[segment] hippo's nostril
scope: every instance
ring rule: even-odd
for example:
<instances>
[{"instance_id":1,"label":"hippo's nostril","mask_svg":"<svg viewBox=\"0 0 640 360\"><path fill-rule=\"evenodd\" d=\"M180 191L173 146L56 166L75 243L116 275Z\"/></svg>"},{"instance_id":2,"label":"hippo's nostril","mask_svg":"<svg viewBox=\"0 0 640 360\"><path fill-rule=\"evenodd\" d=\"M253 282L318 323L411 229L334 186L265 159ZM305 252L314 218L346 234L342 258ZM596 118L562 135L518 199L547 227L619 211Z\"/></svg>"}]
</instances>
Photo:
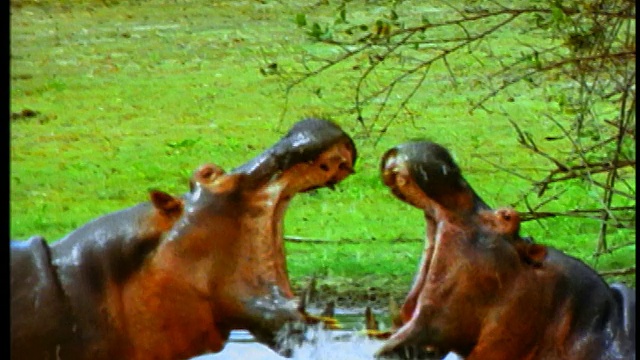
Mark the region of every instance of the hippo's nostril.
<instances>
[{"instance_id":1,"label":"hippo's nostril","mask_svg":"<svg viewBox=\"0 0 640 360\"><path fill-rule=\"evenodd\" d=\"M323 163L321 164L320 165L320 169L326 172L330 170L329 166L327 164Z\"/></svg>"}]
</instances>

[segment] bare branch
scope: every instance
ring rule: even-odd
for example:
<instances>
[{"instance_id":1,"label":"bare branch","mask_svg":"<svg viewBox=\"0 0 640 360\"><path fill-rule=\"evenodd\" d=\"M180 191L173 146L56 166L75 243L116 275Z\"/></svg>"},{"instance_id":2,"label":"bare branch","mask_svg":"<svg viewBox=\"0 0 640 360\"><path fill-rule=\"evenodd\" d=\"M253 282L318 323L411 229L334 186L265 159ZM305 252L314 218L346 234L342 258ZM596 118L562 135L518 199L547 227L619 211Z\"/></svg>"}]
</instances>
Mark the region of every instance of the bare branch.
<instances>
[{"instance_id":1,"label":"bare branch","mask_svg":"<svg viewBox=\"0 0 640 360\"><path fill-rule=\"evenodd\" d=\"M628 268L611 270L602 271L598 272L601 276L605 277L612 276L628 275L632 274L636 272L636 266Z\"/></svg>"},{"instance_id":2,"label":"bare branch","mask_svg":"<svg viewBox=\"0 0 640 360\"><path fill-rule=\"evenodd\" d=\"M603 219L603 214L607 213L607 211L618 211L622 212L635 210L635 206L625 206L621 207L615 207L608 209L577 209L559 212L542 212L531 210L528 212L518 212L523 222L544 218L563 217L584 217L599 220Z\"/></svg>"},{"instance_id":3,"label":"bare branch","mask_svg":"<svg viewBox=\"0 0 640 360\"><path fill-rule=\"evenodd\" d=\"M370 31L366 25L349 27L363 31L341 32L337 26L329 39L318 36L319 41L340 51L339 55L326 60L316 60L318 67L306 73L309 77L336 70L335 64L354 58L355 54L370 57L354 87L354 104L345 111L357 114L358 121L368 130L367 137L375 129L380 129L375 145L389 129L399 123L398 118L403 114L414 122L414 113L410 108L436 68L439 75L461 91L467 74L484 92L468 91L469 113L481 109L493 115L496 107L503 109L502 114L511 124L520 149L536 156L536 165L505 166L485 155L479 157L497 169L531 184L513 204L526 208L521 212L524 221L536 220L540 225L544 219L564 216L596 221L600 223L598 252L606 253L609 249L606 238L614 229L635 227L635 143L635 2L626 0L592 3L573 0L560 2L551 0L520 5L500 0L491 0L464 6L450 0L443 0L447 12L433 20L421 18L419 25L415 25L415 12L381 32ZM525 88L540 90L550 104L542 111L536 111L526 123L538 116L554 127L555 134L543 136L537 128L529 128L511 119L512 110L507 111L502 97ZM507 34L518 44L506 57L498 50L495 40ZM455 63L464 54L465 64ZM544 41L536 42L540 35L545 37Z\"/></svg>"}]
</instances>

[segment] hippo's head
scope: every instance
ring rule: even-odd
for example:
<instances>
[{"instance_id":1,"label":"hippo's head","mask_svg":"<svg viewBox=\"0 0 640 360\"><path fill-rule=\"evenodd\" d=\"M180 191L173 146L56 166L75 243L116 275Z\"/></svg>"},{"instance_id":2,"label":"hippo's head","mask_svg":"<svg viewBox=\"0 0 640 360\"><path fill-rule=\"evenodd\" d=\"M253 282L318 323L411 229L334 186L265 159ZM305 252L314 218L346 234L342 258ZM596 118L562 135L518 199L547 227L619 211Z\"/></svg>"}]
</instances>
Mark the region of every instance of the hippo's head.
<instances>
[{"instance_id":1,"label":"hippo's head","mask_svg":"<svg viewBox=\"0 0 640 360\"><path fill-rule=\"evenodd\" d=\"M283 216L288 204L295 194L327 186L331 187L353 173L356 159L356 150L352 139L331 121L308 119L299 122L277 143L252 160L226 174L215 165L204 165L195 171L191 185L192 190L184 198L184 214L163 241L162 250L167 254L162 261L173 268L185 270L183 277L192 281L192 286L210 301L212 317L224 340L232 329L247 329L262 343L276 348L276 333L285 323L301 320L302 316L294 303L287 272L283 241Z\"/></svg>"},{"instance_id":2,"label":"hippo's head","mask_svg":"<svg viewBox=\"0 0 640 360\"><path fill-rule=\"evenodd\" d=\"M396 197L424 211L427 227L427 242L418 274L401 310L403 324L380 349L379 355L401 352L410 347L433 348L446 352L453 351L466 356L478 338L483 322L490 321L489 310L497 308L504 297L498 295L502 287L508 287L517 272L523 268L534 267L545 257L544 249L519 236L520 219L513 209L492 210L476 194L462 176L461 171L445 148L437 144L426 141L415 141L391 149L384 154L381 163L382 179Z\"/></svg>"}]
</instances>

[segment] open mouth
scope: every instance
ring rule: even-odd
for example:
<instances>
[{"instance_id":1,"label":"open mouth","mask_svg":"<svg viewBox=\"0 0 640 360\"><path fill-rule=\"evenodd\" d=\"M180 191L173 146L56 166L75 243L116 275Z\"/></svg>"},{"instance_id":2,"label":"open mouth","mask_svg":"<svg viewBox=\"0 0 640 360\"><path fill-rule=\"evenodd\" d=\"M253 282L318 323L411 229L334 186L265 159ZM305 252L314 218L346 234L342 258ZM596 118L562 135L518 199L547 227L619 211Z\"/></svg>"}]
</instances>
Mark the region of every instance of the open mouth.
<instances>
[{"instance_id":1,"label":"open mouth","mask_svg":"<svg viewBox=\"0 0 640 360\"><path fill-rule=\"evenodd\" d=\"M427 282L434 257L435 243L439 237L436 233L442 224L467 220L459 219L467 219L478 211L489 208L475 193L462 176L459 168L445 148L435 143L424 141L418 141L401 145L391 149L382 156L380 167L382 181L398 199L424 211L427 224L427 241L419 271L400 311L403 324L385 343L378 353L379 356L395 356L405 357L409 354L424 356L431 354L446 354L446 349L440 349L421 335L419 299Z\"/></svg>"},{"instance_id":2,"label":"open mouth","mask_svg":"<svg viewBox=\"0 0 640 360\"><path fill-rule=\"evenodd\" d=\"M297 123L282 139L253 159L225 174L212 166L204 166L193 176L215 195L224 192L229 196L216 197L235 203L241 202L242 206L233 205L238 209L236 231L241 235L233 241L236 251L243 254L236 267L247 270L235 271L237 282L245 285L229 288L241 298L242 306L238 319L261 342L286 356L288 350L280 347L277 337L282 328L289 328L288 324L302 325L310 318L294 305L288 276L283 238L283 225L286 208L296 194L325 187L332 188L352 174L357 155L354 143L336 124L321 119L308 119ZM292 331L289 336L299 336L300 332Z\"/></svg>"}]
</instances>

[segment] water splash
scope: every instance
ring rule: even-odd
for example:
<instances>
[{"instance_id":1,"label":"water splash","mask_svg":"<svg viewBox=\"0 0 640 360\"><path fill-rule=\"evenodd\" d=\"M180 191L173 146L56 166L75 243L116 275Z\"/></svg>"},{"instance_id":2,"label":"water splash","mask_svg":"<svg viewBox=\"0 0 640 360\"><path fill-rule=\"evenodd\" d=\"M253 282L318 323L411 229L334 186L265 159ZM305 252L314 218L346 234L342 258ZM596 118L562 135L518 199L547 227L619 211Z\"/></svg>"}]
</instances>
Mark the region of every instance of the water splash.
<instances>
[{"instance_id":1,"label":"water splash","mask_svg":"<svg viewBox=\"0 0 640 360\"><path fill-rule=\"evenodd\" d=\"M281 333L280 345L291 350L291 357L287 358L281 356L264 345L256 342L252 335L248 332L243 330L237 331L232 331L230 340L221 353L203 355L189 360L244 360L248 359L257 360L374 360L374 354L381 346L383 341L369 338L357 330L342 331L321 329L320 325L316 327L308 327L303 333L299 333L295 336L291 336L291 329ZM457 355L450 353L442 360L462 360Z\"/></svg>"},{"instance_id":2,"label":"water splash","mask_svg":"<svg viewBox=\"0 0 640 360\"><path fill-rule=\"evenodd\" d=\"M210 354L197 357L190 360L243 360L247 359L264 360L283 360L287 359L298 360L373 360L375 351L381 346L382 341L370 339L363 334L351 331L324 330L319 327L309 327L304 333L304 338L287 336L280 339L281 346L291 350L291 357L287 358L280 356L264 345L251 341L250 335L242 333L235 334L236 339L226 344L222 352L215 354ZM232 332L232 340L234 337Z\"/></svg>"},{"instance_id":3,"label":"water splash","mask_svg":"<svg viewBox=\"0 0 640 360\"><path fill-rule=\"evenodd\" d=\"M329 331L317 328L312 328L307 331L307 341L300 345L293 348L293 359L336 360L348 359L355 360L369 360L374 359L374 352L382 346L382 341L370 339L363 334L356 332L343 332Z\"/></svg>"}]
</instances>

